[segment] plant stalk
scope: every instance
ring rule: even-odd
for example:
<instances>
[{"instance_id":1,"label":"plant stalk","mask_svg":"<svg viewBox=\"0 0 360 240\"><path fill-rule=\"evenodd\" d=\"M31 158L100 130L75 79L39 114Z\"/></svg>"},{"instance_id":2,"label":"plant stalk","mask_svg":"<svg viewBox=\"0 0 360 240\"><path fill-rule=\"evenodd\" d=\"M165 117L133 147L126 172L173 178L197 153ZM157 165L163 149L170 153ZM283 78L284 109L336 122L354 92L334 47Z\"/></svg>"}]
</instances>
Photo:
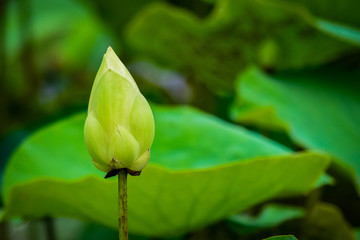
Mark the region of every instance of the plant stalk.
<instances>
[{"instance_id":1,"label":"plant stalk","mask_svg":"<svg viewBox=\"0 0 360 240\"><path fill-rule=\"evenodd\" d=\"M55 240L56 238L54 222L54 219L50 217L45 217L43 220L45 225L47 240Z\"/></svg>"},{"instance_id":2,"label":"plant stalk","mask_svg":"<svg viewBox=\"0 0 360 240\"><path fill-rule=\"evenodd\" d=\"M5 240L9 240L9 222L5 221L1 221L3 222L0 222L0 239Z\"/></svg>"},{"instance_id":3,"label":"plant stalk","mask_svg":"<svg viewBox=\"0 0 360 240\"><path fill-rule=\"evenodd\" d=\"M119 240L128 240L128 226L127 205L127 173L126 169L121 169L118 174L118 200L119 220Z\"/></svg>"}]
</instances>

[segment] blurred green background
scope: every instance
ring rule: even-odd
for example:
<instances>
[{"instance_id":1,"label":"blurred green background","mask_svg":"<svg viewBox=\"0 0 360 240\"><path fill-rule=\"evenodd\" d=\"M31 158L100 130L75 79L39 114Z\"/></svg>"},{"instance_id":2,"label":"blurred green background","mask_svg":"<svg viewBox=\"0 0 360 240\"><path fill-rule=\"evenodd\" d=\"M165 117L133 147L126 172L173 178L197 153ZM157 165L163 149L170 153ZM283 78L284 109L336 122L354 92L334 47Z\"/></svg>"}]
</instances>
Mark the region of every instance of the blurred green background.
<instances>
[{"instance_id":1,"label":"blurred green background","mask_svg":"<svg viewBox=\"0 0 360 240\"><path fill-rule=\"evenodd\" d=\"M129 221L130 239L263 239L277 235L293 235L299 239L360 239L360 0L171 0L95 1L73 0L1 0L0 5L0 90L1 114L0 135L1 209L0 239L116 239L116 180L103 180L103 174L94 168L84 146L82 134L86 110L92 84L106 49L111 46L132 74L143 94L151 104L156 122L156 135L149 165L140 176L129 181Z\"/></svg>"}]
</instances>

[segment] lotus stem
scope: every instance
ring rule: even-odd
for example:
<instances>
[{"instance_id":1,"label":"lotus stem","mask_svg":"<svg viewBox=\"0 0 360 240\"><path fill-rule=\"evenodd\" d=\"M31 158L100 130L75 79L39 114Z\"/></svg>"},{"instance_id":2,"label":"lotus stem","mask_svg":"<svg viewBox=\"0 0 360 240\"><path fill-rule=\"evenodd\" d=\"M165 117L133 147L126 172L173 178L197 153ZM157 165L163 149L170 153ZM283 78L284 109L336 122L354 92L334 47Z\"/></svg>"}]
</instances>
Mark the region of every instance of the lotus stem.
<instances>
[{"instance_id":1,"label":"lotus stem","mask_svg":"<svg viewBox=\"0 0 360 240\"><path fill-rule=\"evenodd\" d=\"M55 235L56 236L55 232L54 219L50 217L46 217L43 219L45 226L46 233L47 239L48 240L54 240L56 239Z\"/></svg>"},{"instance_id":2,"label":"lotus stem","mask_svg":"<svg viewBox=\"0 0 360 240\"><path fill-rule=\"evenodd\" d=\"M118 200L119 220L119 239L122 240L128 240L128 226L127 205L127 173L126 169L121 169L118 174Z\"/></svg>"}]
</instances>

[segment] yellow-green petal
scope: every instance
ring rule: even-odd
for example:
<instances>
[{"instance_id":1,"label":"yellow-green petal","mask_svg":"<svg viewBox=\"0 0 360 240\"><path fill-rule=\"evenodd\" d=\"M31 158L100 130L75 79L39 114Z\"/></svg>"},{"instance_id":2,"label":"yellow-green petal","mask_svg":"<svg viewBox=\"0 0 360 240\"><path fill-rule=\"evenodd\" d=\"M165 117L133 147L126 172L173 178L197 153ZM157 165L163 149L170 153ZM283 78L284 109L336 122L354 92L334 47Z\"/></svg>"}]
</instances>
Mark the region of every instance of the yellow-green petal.
<instances>
[{"instance_id":1,"label":"yellow-green petal","mask_svg":"<svg viewBox=\"0 0 360 240\"><path fill-rule=\"evenodd\" d=\"M132 106L130 118L130 130L134 137L136 138L140 145L140 152L141 154L148 150L153 142L155 131L155 125L152 112L150 107L148 103L144 97L140 94L138 94Z\"/></svg>"},{"instance_id":2,"label":"yellow-green petal","mask_svg":"<svg viewBox=\"0 0 360 240\"><path fill-rule=\"evenodd\" d=\"M108 141L104 131L102 127L98 121L93 115L90 111L87 117L85 122L84 133L84 138L87 149L94 162L96 162L100 165L104 166L104 169L107 163L108 153L107 149L108 151L107 145L108 147ZM112 159L108 159L109 161Z\"/></svg>"},{"instance_id":3,"label":"yellow-green petal","mask_svg":"<svg viewBox=\"0 0 360 240\"><path fill-rule=\"evenodd\" d=\"M131 170L136 172L140 171L145 168L149 160L150 156L150 149L148 149L141 155L140 156L130 167L127 167Z\"/></svg>"},{"instance_id":4,"label":"yellow-green petal","mask_svg":"<svg viewBox=\"0 0 360 240\"><path fill-rule=\"evenodd\" d=\"M126 127L129 123L130 111L134 100L138 93L137 89L134 88L128 81L112 70L108 70L103 76L97 86L94 92L94 100L91 104L90 109L94 111L94 116L98 119L107 133L110 134L114 131L117 124L119 124Z\"/></svg>"},{"instance_id":5,"label":"yellow-green petal","mask_svg":"<svg viewBox=\"0 0 360 240\"><path fill-rule=\"evenodd\" d=\"M111 166L115 169L122 168L126 168L128 167L138 158L139 154L140 147L137 141L136 140L129 131L119 125L118 124L111 140L110 145L113 149L114 153L114 158L111 163Z\"/></svg>"}]
</instances>

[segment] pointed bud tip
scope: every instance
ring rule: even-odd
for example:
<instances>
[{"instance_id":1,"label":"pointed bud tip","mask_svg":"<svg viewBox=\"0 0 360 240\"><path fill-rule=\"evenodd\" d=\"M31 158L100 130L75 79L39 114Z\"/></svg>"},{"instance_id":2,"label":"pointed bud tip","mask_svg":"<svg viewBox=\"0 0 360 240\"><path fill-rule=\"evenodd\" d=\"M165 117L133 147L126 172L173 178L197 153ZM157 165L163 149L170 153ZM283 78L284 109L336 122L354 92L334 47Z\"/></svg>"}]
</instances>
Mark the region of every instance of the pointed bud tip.
<instances>
[{"instance_id":1,"label":"pointed bud tip","mask_svg":"<svg viewBox=\"0 0 360 240\"><path fill-rule=\"evenodd\" d=\"M126 79L137 89L139 89L138 88L130 73L128 71L126 67L121 61L120 59L111 47L112 46L109 46L106 53L105 53L103 61L104 61L107 67L113 71Z\"/></svg>"},{"instance_id":2,"label":"pointed bud tip","mask_svg":"<svg viewBox=\"0 0 360 240\"><path fill-rule=\"evenodd\" d=\"M107 49L106 54L113 53L114 53L114 51L110 45Z\"/></svg>"},{"instance_id":3,"label":"pointed bud tip","mask_svg":"<svg viewBox=\"0 0 360 240\"><path fill-rule=\"evenodd\" d=\"M115 61L119 60L118 57L110 45L107 49L107 50L104 56L105 60L107 61L111 60L109 61Z\"/></svg>"}]
</instances>

